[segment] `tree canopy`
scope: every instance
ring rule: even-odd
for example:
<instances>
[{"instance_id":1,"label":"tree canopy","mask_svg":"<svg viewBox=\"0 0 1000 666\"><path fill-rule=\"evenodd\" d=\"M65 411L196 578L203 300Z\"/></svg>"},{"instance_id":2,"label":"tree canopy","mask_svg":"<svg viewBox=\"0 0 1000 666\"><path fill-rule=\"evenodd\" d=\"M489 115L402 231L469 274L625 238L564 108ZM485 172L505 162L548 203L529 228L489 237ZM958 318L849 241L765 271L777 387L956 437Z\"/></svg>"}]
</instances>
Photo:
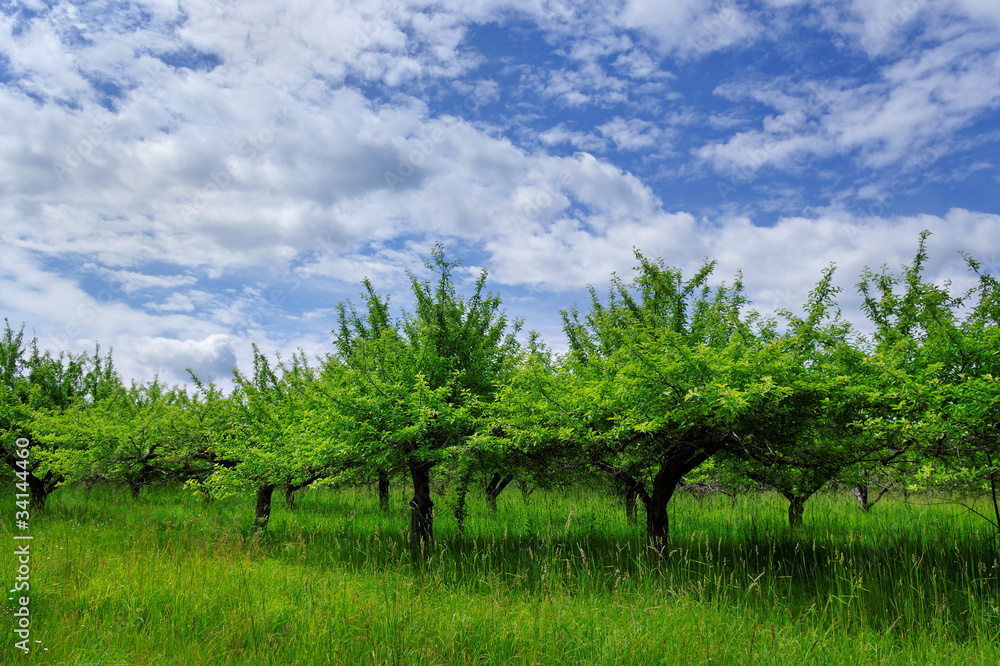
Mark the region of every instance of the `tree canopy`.
<instances>
[{"instance_id":1,"label":"tree canopy","mask_svg":"<svg viewBox=\"0 0 1000 666\"><path fill-rule=\"evenodd\" d=\"M973 257L965 257L972 278L964 290L926 279L926 234L922 234L913 261L898 271L865 269L857 285L868 326L864 334L841 313L833 265L823 271L801 309L765 318L752 309L740 274L728 283L713 281L715 262L705 261L692 275L637 252L633 278L612 277L605 296L592 287L587 311L572 307L562 312L567 351L555 354L534 332L521 337L522 322L508 320L499 296L486 290L486 270L469 279L437 245L424 265L430 280L410 272L410 309L396 309L368 278L362 281L362 304L340 303L331 352L313 361L300 352L286 360L270 358L255 346L251 373L234 372L234 389L228 394L193 377L194 390L151 382L124 384L107 353L45 352L7 322L0 345L0 430L8 472L22 474L36 506L61 483L109 483L129 490L136 497L153 483L184 483L208 496L256 493L255 528L267 526L273 489L284 485L287 499L310 484L379 481L380 492L387 493L390 479L404 474L413 493L409 503L412 547L422 553L433 538L435 494L431 473L454 480L454 508L461 529L471 478L482 475L490 502L514 479L537 484L610 482L629 508L639 501L645 509L646 542L658 553L668 535L668 502L708 462L716 475L772 488L789 499L789 524L801 526L806 499L831 483L854 490L866 511L873 504L866 490L948 488L992 498L991 511L978 513L1000 530L998 426L1000 421L1000 301L996 281ZM31 442L31 468L20 469L11 454L18 437Z\"/></svg>"}]
</instances>

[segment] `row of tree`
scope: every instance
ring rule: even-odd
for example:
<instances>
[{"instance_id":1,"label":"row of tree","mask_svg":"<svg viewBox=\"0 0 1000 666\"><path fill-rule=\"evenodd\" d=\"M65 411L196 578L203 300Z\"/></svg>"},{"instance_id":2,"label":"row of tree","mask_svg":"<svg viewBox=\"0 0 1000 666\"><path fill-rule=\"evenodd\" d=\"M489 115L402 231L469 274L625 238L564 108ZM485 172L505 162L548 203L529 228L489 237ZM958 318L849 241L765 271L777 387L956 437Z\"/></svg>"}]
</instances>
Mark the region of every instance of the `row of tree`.
<instances>
[{"instance_id":1,"label":"row of tree","mask_svg":"<svg viewBox=\"0 0 1000 666\"><path fill-rule=\"evenodd\" d=\"M563 311L568 353L554 355L533 333L520 338L520 322L507 320L482 271L468 296L457 292L453 270L439 247L426 264L437 276L430 282L410 273L413 309L398 312L366 279L362 307L341 303L334 350L321 359L270 360L254 346L252 373L234 372L234 388L228 395L194 377L195 391L153 382L124 384L107 353L51 355L7 323L0 351L0 429L7 466L38 508L60 483L108 481L124 485L135 495L157 482L184 483L207 497L256 493L255 527L266 527L275 488L284 488L288 498L311 483L376 482L385 507L391 480L406 476L414 492L410 501L412 546L419 551L433 538L435 478L447 478L458 525L464 525L466 492L481 479L491 503L513 479L540 485L608 481L634 520L638 503L645 508L647 540L657 548L668 534L668 503L678 487L736 487L750 483L774 488L788 499L790 524L801 525L806 499L829 483L851 487L866 511L889 488L949 488L992 497L992 508L982 516L998 528L997 482L1000 475L1000 301L996 280L966 256L975 284L962 293L924 278L927 233L922 234L915 259L900 272L866 270L857 284L872 332L862 336L841 316L831 267L824 272L801 310L766 319L750 308L740 276L730 285L711 282L714 263L707 262L692 276L637 253L636 275L629 283L615 277L605 297L592 290L588 311ZM20 468L13 453L18 437L30 442L29 470Z\"/></svg>"}]
</instances>

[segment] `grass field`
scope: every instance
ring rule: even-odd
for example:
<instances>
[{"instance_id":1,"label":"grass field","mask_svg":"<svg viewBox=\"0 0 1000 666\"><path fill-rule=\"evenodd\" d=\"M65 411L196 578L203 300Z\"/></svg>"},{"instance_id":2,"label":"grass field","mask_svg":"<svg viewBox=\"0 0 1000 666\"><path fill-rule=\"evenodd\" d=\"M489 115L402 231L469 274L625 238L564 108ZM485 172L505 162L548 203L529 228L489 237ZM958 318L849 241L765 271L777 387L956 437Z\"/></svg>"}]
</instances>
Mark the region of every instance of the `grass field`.
<instances>
[{"instance_id":1,"label":"grass field","mask_svg":"<svg viewBox=\"0 0 1000 666\"><path fill-rule=\"evenodd\" d=\"M481 498L473 498L464 538L458 538L447 497L437 500L436 543L422 564L413 562L407 545L409 520L402 488L394 488L393 510L381 513L371 489L303 491L292 510L278 500L266 536L251 536L252 499L205 502L177 488L152 491L137 503L111 490L64 489L51 496L46 515L31 516L30 608L32 652L25 657L15 646L16 594L0 609L0 663L67 664L658 664L754 663L767 664L999 664L1000 655L1000 557L984 523L961 508L917 497L885 499L867 516L848 495L821 495L808 502L805 529L792 535L785 525L785 500L765 494L699 499L682 494L671 503L671 540L661 558L645 551L642 527L626 523L621 509L596 492L534 492L527 503L515 489L501 496L497 514L490 514ZM0 522L5 553L14 551L13 498L10 518ZM18 565L13 555L0 559L2 580L12 589Z\"/></svg>"}]
</instances>

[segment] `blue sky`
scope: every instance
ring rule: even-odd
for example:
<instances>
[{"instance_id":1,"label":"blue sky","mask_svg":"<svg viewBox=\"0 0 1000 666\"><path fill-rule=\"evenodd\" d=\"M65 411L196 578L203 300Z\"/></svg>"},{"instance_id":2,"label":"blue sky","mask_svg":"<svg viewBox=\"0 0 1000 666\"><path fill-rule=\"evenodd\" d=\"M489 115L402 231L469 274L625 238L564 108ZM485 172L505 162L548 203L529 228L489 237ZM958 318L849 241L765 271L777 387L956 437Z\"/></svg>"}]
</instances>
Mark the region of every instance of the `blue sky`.
<instances>
[{"instance_id":1,"label":"blue sky","mask_svg":"<svg viewBox=\"0 0 1000 666\"><path fill-rule=\"evenodd\" d=\"M995 273L1000 269L1000 4L992 0L771 0L743 2L629 0L602 4L537 0L299 2L154 0L147 2L24 2L0 4L0 241L0 313L51 349L113 348L118 367L128 378L184 381L186 366L225 383L231 364L246 367L252 341L268 352L328 353L337 302L357 298L365 276L403 308L409 303L407 279L437 241L463 262L463 280L485 267L505 306L558 350L564 346L558 310L585 303L588 283L602 290L612 273L629 276L636 249L692 272L706 257L717 260L719 281L742 271L754 305L765 312L799 306L824 267L835 261L845 314L857 317L855 283L863 266L900 266L912 257L920 230L931 229L931 278L969 283L960 251L969 251Z\"/></svg>"}]
</instances>

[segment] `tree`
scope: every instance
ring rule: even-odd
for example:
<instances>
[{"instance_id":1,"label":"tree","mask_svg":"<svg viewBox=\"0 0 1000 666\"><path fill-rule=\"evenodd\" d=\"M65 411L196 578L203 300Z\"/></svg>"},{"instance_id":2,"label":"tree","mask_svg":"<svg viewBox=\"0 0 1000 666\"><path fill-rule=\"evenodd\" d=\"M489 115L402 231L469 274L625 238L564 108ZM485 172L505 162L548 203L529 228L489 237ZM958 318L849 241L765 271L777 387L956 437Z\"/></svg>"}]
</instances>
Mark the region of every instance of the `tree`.
<instances>
[{"instance_id":1,"label":"tree","mask_svg":"<svg viewBox=\"0 0 1000 666\"><path fill-rule=\"evenodd\" d=\"M58 415L84 404L91 404L103 400L120 386L120 380L109 354L103 357L98 346L92 355L61 352L55 357L51 352L40 350L36 340L25 343L23 326L16 334L6 319L5 328L0 347L0 435L2 439L4 463L14 471L19 471L13 452L15 443L20 437L28 440L29 458L26 480L30 492L32 505L39 510L43 510L48 496L64 479L63 474L50 464L56 444L43 442L42 434L36 429L36 417L40 414Z\"/></svg>"},{"instance_id":2,"label":"tree","mask_svg":"<svg viewBox=\"0 0 1000 666\"><path fill-rule=\"evenodd\" d=\"M229 399L230 418L215 434L215 468L207 484L214 494L222 495L252 491L255 495L254 531L264 531L270 519L274 489L280 485L292 486L292 493L334 473L339 463L337 443L337 412L328 412L318 385L317 369L311 366L303 354L296 354L287 364L280 361L273 367L265 355L253 345L253 375L245 375L234 369L235 388Z\"/></svg>"},{"instance_id":3,"label":"tree","mask_svg":"<svg viewBox=\"0 0 1000 666\"><path fill-rule=\"evenodd\" d=\"M914 260L897 275L884 267L878 274L866 268L858 287L864 298L864 310L875 327L872 345L882 366L886 394L897 404L894 416L869 423L870 430L880 435L903 431L918 444L924 460L911 486L937 485L958 488L964 492L985 493L991 499L992 516L981 515L992 523L1000 539L1000 459L1000 380L1000 294L995 277L982 272L982 265L969 255L964 255L969 269L975 276L975 284L964 292L953 293L951 283L933 284L924 277L928 257L926 242L930 232L923 231Z\"/></svg>"},{"instance_id":4,"label":"tree","mask_svg":"<svg viewBox=\"0 0 1000 666\"><path fill-rule=\"evenodd\" d=\"M868 381L873 373L849 323L841 318L835 299L840 290L833 285L834 269L831 265L808 296L801 316L786 310L779 313L785 321L785 332L772 340L776 363L771 363L771 379L783 388L784 396L765 413L747 421L740 443L728 451L728 467L759 483L772 487L789 501L788 519L791 529L802 527L806 501L826 484L842 476L854 466L876 464L881 466L902 454L904 450L887 450L883 442L866 436L859 424L864 416L888 409L877 390L873 391Z\"/></svg>"},{"instance_id":5,"label":"tree","mask_svg":"<svg viewBox=\"0 0 1000 666\"><path fill-rule=\"evenodd\" d=\"M489 402L517 354L519 346L515 336L521 324L510 324L500 309L502 300L494 294L484 293L487 271L481 271L469 298L458 295L452 273L459 263L446 261L442 247L436 246L426 267L438 274L435 285L409 274L415 310L394 320L389 313L389 298L379 296L368 281L364 281L367 316L362 318L350 304L341 304L337 340L338 360L351 369L354 382L350 392L336 398L336 403L357 425L351 429L353 454L378 469L406 468L414 485L411 502L411 543L415 553L421 551L433 538L433 505L430 482L430 471L444 460L469 454L469 441L480 425L483 405Z\"/></svg>"},{"instance_id":6,"label":"tree","mask_svg":"<svg viewBox=\"0 0 1000 666\"><path fill-rule=\"evenodd\" d=\"M556 355L542 343L537 334L531 333L526 344L497 389L492 401L484 405L483 426L479 428L469 448L474 456L468 458L474 472L483 475L487 501L490 506L510 482L517 481L527 502L530 487L548 487L594 477L594 470L588 459L584 443L590 434L590 423L578 416L588 412L588 397L576 391L573 372L567 358Z\"/></svg>"},{"instance_id":7,"label":"tree","mask_svg":"<svg viewBox=\"0 0 1000 666\"><path fill-rule=\"evenodd\" d=\"M571 350L562 379L564 388L550 413L555 420L560 415L567 435L578 439L590 463L618 479L645 504L647 541L653 549L661 549L668 532L667 504L683 477L718 452L741 443L745 422L769 411L785 392L770 377L773 363L782 359L771 348L772 326L753 313L744 313L747 303L739 276L732 287L708 284L715 262L706 262L692 278L685 280L680 270L649 259L637 252L637 275L630 284L615 277L606 303L591 289L591 311L583 320L575 309L564 313L564 326Z\"/></svg>"},{"instance_id":8,"label":"tree","mask_svg":"<svg viewBox=\"0 0 1000 666\"><path fill-rule=\"evenodd\" d=\"M134 383L128 388L120 385L95 400L76 400L63 410L37 410L33 416L32 427L47 447L40 454L41 461L67 483L77 481L104 481L124 484L137 500L142 490L155 483L175 483L207 476L213 466L206 455L205 423L219 396L212 388L204 396L190 395L181 387L167 387L155 379L149 382Z\"/></svg>"}]
</instances>

